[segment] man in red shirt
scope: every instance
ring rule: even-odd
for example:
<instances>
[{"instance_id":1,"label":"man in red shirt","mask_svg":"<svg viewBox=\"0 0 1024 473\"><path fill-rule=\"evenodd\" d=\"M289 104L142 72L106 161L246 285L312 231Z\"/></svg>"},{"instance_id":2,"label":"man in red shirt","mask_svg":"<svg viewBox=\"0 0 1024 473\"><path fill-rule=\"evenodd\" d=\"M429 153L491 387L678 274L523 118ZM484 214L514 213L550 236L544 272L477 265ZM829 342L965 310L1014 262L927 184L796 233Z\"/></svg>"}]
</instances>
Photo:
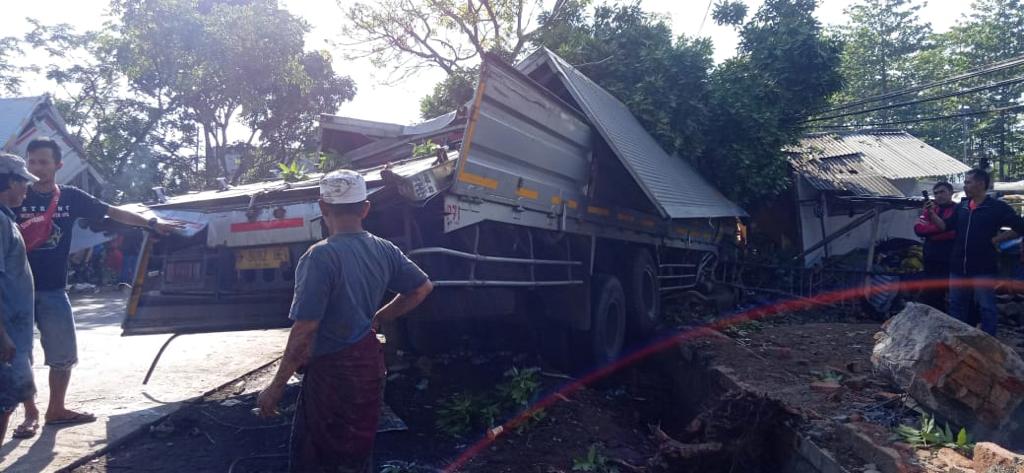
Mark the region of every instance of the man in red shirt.
<instances>
[{"instance_id":1,"label":"man in red shirt","mask_svg":"<svg viewBox=\"0 0 1024 473\"><path fill-rule=\"evenodd\" d=\"M933 187L934 200L928 200L920 217L914 227L915 234L924 239L923 258L925 280L933 283L935 287L928 287L923 292L920 301L942 311L947 312L947 303L948 283L950 272L950 258L957 233L952 229L944 231L932 222L929 214L934 213L943 220L951 218L955 210L955 205L952 200L953 188L949 182L938 182Z\"/></svg>"}]
</instances>

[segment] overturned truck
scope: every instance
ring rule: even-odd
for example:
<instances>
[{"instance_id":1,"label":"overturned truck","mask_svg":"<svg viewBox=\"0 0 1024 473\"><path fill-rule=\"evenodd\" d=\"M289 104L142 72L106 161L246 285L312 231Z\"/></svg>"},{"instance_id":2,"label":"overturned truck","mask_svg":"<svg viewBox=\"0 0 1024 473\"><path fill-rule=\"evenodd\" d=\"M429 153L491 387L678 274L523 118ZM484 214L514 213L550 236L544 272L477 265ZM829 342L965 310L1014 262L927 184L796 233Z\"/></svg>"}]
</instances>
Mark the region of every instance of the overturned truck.
<instances>
[{"instance_id":1,"label":"overturned truck","mask_svg":"<svg viewBox=\"0 0 1024 473\"><path fill-rule=\"evenodd\" d=\"M450 327L468 319L515 316L535 329L541 353L561 362L582 357L587 364L607 362L620 354L627 336L648 336L658 323L662 296L676 290L707 290L723 246L735 242L738 219L746 214L700 177L684 160L667 154L619 101L553 53L542 48L514 68L490 57L484 60L474 98L461 109L419 124L406 126L324 115L321 120L323 152L335 155L365 176L373 204L366 229L397 244L430 275L437 289L417 312L389 331L417 350L429 350ZM163 198L138 210L194 223L186 235L146 242L139 272L123 326L125 334L186 333L287 327L294 266L307 247L323 235L317 204L317 175L302 181L260 183Z\"/></svg>"}]
</instances>

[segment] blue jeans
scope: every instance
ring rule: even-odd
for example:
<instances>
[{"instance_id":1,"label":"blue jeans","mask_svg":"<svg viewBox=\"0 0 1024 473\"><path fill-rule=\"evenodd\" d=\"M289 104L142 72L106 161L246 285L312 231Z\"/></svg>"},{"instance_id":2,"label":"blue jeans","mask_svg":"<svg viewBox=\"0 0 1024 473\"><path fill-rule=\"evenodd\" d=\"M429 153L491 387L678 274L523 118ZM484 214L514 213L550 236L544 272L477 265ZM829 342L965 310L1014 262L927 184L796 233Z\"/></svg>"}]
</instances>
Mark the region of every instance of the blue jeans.
<instances>
[{"instance_id":1,"label":"blue jeans","mask_svg":"<svg viewBox=\"0 0 1024 473\"><path fill-rule=\"evenodd\" d=\"M35 294L35 320L40 333L40 339L45 357L45 364L54 370L70 370L78 362L77 351L76 329L71 306L67 293L62 289L55 290L37 290Z\"/></svg>"},{"instance_id":2,"label":"blue jeans","mask_svg":"<svg viewBox=\"0 0 1024 473\"><path fill-rule=\"evenodd\" d=\"M972 317L971 306L977 303L979 310L981 329L991 335L995 336L999 317L996 301L994 286L996 279L994 275L977 275L969 277L955 274L951 274L949 312L951 316L971 326L976 326L979 321Z\"/></svg>"}]
</instances>

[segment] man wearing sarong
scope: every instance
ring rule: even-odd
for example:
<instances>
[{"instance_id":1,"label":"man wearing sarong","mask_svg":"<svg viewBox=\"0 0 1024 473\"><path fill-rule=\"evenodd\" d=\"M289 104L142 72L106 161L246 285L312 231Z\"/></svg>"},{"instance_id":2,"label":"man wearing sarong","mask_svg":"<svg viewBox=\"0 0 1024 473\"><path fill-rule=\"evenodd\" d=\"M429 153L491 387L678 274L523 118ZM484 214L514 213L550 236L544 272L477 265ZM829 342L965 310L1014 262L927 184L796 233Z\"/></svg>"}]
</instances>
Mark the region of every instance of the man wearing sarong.
<instances>
[{"instance_id":1,"label":"man wearing sarong","mask_svg":"<svg viewBox=\"0 0 1024 473\"><path fill-rule=\"evenodd\" d=\"M364 179L358 173L342 170L327 174L320 182L320 208L330 236L314 245L300 258L296 268L294 297L290 312L293 324L279 369L268 387L261 393L257 402L260 416L274 416L287 382L299 368L305 369L293 423L290 447L290 472L370 472L373 445L379 419L384 372L383 351L374 330L378 325L406 314L422 302L433 289L428 277L394 245L365 231L361 223L370 210ZM398 294L380 309L380 303L389 291Z\"/></svg>"}]
</instances>

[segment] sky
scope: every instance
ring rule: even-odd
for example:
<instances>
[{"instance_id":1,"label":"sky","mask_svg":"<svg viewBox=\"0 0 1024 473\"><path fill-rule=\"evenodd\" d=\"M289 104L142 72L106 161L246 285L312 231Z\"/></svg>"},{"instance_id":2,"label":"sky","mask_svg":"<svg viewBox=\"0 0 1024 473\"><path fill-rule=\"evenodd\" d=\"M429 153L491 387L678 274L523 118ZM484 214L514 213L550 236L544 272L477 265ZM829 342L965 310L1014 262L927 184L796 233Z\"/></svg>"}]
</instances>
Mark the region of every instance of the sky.
<instances>
[{"instance_id":1,"label":"sky","mask_svg":"<svg viewBox=\"0 0 1024 473\"><path fill-rule=\"evenodd\" d=\"M419 99L429 93L444 74L438 70L428 70L396 82L388 71L375 69L366 59L346 60L342 29L345 19L342 7L348 0L279 0L283 6L309 23L312 29L307 37L307 49L328 49L334 59L336 72L353 77L359 91L354 100L343 105L337 114L358 118L404 124L419 121ZM32 2L17 2L13 0L1 0L3 11L0 21L0 36L19 36L31 30L26 17L38 19L45 24L68 23L84 30L102 27L109 0L36 0ZM734 29L716 25L710 17L704 20L708 5L708 0L641 0L640 4L646 10L663 14L669 18L675 34L710 37L714 43L716 61L724 60L734 54L738 39ZM920 12L921 19L930 23L936 32L946 31L970 9L970 0L931 0ZM840 25L846 22L844 10L856 0L823 0L815 14L826 25ZM54 91L54 85L41 76L28 76L22 90L23 95L36 95ZM21 61L27 63L47 61L46 55L29 51ZM763 0L745 0L751 13L755 11Z\"/></svg>"}]
</instances>

